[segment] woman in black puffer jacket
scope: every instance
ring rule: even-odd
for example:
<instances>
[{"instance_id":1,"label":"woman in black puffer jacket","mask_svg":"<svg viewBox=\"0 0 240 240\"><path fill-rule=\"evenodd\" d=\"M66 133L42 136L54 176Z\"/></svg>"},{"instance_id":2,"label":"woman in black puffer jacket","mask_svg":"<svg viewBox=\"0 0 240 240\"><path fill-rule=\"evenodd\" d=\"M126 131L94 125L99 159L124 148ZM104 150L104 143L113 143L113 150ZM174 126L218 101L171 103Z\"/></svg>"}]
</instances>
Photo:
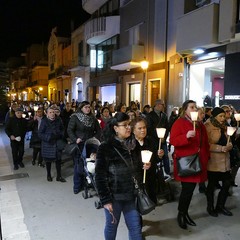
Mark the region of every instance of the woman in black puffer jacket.
<instances>
[{"instance_id":1,"label":"woman in black puffer jacket","mask_svg":"<svg viewBox=\"0 0 240 240\"><path fill-rule=\"evenodd\" d=\"M135 146L135 142L127 141L131 134L129 116L124 113L117 113L107 124L103 133L105 141L99 146L96 163L95 176L96 185L100 200L105 212L106 222L104 233L106 240L114 240L116 237L118 224L120 220L121 213L123 213L129 232L129 238L133 240L142 240L141 225L141 217L135 207L134 185L132 177L133 175L137 178L139 183L142 181L142 173L143 163L138 159L132 159L131 152ZM127 166L122 157L130 164ZM146 170L149 166L145 166Z\"/></svg>"}]
</instances>

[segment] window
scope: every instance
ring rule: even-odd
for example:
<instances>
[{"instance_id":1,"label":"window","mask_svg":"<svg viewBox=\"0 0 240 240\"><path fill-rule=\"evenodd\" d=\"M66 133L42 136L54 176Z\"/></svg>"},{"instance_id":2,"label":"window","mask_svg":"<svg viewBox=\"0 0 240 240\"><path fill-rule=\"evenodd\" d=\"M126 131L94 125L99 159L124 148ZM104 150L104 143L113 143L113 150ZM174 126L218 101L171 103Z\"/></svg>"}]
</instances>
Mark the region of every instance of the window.
<instances>
[{"instance_id":1,"label":"window","mask_svg":"<svg viewBox=\"0 0 240 240\"><path fill-rule=\"evenodd\" d=\"M93 49L92 48L90 54L91 52L90 60L91 58L91 63L90 67L92 68L96 68L97 69L92 69L92 71L100 72L104 71L109 70L112 64L112 54L113 50L117 49L118 41L118 36L116 36L114 37L109 39L103 42L96 46L96 50Z\"/></svg>"}]
</instances>

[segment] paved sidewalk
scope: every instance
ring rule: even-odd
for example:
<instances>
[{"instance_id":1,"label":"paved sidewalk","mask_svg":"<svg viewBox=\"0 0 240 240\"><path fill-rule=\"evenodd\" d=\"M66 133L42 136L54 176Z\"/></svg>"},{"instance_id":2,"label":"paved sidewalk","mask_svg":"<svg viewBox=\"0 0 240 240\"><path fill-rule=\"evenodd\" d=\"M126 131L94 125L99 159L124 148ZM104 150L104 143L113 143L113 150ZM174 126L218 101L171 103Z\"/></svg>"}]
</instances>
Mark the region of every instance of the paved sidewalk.
<instances>
[{"instance_id":1,"label":"paved sidewalk","mask_svg":"<svg viewBox=\"0 0 240 240\"><path fill-rule=\"evenodd\" d=\"M103 240L104 214L102 209L96 210L93 203L97 200L97 196L84 200L81 194L74 195L72 189L72 161L66 161L63 166L62 171L67 183L62 183L56 182L55 167L53 164L52 170L54 177L53 182L47 182L46 177L46 169L31 164L31 154L32 150L28 148L27 142L24 160L25 168L14 171L12 169L9 141L0 126L0 185L1 189L0 194L0 203L2 235L4 240L72 240ZM240 186L234 189L234 194L228 200L227 205L233 213L234 217L227 217L221 215L217 218L210 217L206 211L206 198L196 190L191 204L189 213L198 225L195 227L189 227L187 231L179 228L176 221L177 207L177 200L157 207L155 211L143 217L143 232L146 240L160 240L181 239L188 240L192 239L199 240L235 240L239 239L240 218ZM119 224L117 240L127 240L128 236L123 217ZM179 184L172 182L176 197L180 193ZM239 174L236 182L240 185Z\"/></svg>"}]
</instances>

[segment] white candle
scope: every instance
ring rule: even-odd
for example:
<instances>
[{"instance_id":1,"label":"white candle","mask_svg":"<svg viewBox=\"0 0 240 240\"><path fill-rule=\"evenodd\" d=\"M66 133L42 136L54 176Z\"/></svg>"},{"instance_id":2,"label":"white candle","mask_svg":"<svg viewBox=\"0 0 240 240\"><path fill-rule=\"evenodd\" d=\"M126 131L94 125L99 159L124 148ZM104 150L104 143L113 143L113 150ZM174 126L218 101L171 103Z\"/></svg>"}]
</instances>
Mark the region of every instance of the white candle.
<instances>
[{"instance_id":1,"label":"white candle","mask_svg":"<svg viewBox=\"0 0 240 240\"><path fill-rule=\"evenodd\" d=\"M161 148L161 139L164 138L166 132L166 128L156 128L157 133L159 140L159 151Z\"/></svg>"},{"instance_id":2,"label":"white candle","mask_svg":"<svg viewBox=\"0 0 240 240\"><path fill-rule=\"evenodd\" d=\"M35 112L38 110L38 106L36 105L33 107Z\"/></svg>"},{"instance_id":3,"label":"white candle","mask_svg":"<svg viewBox=\"0 0 240 240\"><path fill-rule=\"evenodd\" d=\"M166 128L156 128L157 134L159 139L160 138L164 138L166 132Z\"/></svg>"},{"instance_id":4,"label":"white candle","mask_svg":"<svg viewBox=\"0 0 240 240\"><path fill-rule=\"evenodd\" d=\"M25 118L26 116L27 115L23 113L22 116L22 118Z\"/></svg>"},{"instance_id":5,"label":"white candle","mask_svg":"<svg viewBox=\"0 0 240 240\"><path fill-rule=\"evenodd\" d=\"M192 122L193 121L197 121L198 117L198 112L190 112Z\"/></svg>"},{"instance_id":6,"label":"white candle","mask_svg":"<svg viewBox=\"0 0 240 240\"><path fill-rule=\"evenodd\" d=\"M234 116L236 120L236 121L240 121L240 114L239 113L235 113L237 114L234 114Z\"/></svg>"},{"instance_id":7,"label":"white candle","mask_svg":"<svg viewBox=\"0 0 240 240\"><path fill-rule=\"evenodd\" d=\"M236 130L236 129L237 128L228 126L227 129L227 134L228 136L232 136L233 134Z\"/></svg>"},{"instance_id":8,"label":"white candle","mask_svg":"<svg viewBox=\"0 0 240 240\"><path fill-rule=\"evenodd\" d=\"M232 136L236 130L236 129L237 128L233 127L228 126L227 129L227 136L228 134L227 144L229 144L230 138L230 136Z\"/></svg>"},{"instance_id":9,"label":"white candle","mask_svg":"<svg viewBox=\"0 0 240 240\"><path fill-rule=\"evenodd\" d=\"M198 112L190 112L191 118L192 122L193 120L194 132L195 130L195 124L196 126L195 122L197 121L198 117Z\"/></svg>"},{"instance_id":10,"label":"white candle","mask_svg":"<svg viewBox=\"0 0 240 240\"><path fill-rule=\"evenodd\" d=\"M150 160L152 155L152 152L148 150L142 150L141 153L142 161L145 165L145 163L149 163ZM144 169L143 183L145 183L146 175L146 169Z\"/></svg>"}]
</instances>

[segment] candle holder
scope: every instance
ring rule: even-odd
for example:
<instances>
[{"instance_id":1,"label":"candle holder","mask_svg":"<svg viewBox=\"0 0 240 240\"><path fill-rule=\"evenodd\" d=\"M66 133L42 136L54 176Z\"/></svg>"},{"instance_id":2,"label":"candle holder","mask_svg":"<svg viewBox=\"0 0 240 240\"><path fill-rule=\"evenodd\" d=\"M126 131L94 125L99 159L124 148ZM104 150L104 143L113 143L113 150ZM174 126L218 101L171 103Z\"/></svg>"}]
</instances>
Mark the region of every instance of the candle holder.
<instances>
[{"instance_id":1,"label":"candle holder","mask_svg":"<svg viewBox=\"0 0 240 240\"><path fill-rule=\"evenodd\" d=\"M145 163L149 163L152 155L152 152L148 150L142 150L141 153L142 161L145 165ZM143 183L145 183L146 175L146 169L144 169Z\"/></svg>"},{"instance_id":2,"label":"candle holder","mask_svg":"<svg viewBox=\"0 0 240 240\"><path fill-rule=\"evenodd\" d=\"M234 133L236 130L236 129L237 128L233 127L228 126L227 129L227 133L228 137L227 142L227 146L229 144L230 138Z\"/></svg>"},{"instance_id":3,"label":"candle holder","mask_svg":"<svg viewBox=\"0 0 240 240\"><path fill-rule=\"evenodd\" d=\"M26 114L23 113L22 116L22 118L26 118Z\"/></svg>"},{"instance_id":4,"label":"candle holder","mask_svg":"<svg viewBox=\"0 0 240 240\"><path fill-rule=\"evenodd\" d=\"M34 112L36 112L38 110L38 106L36 105L34 105L33 110L34 108Z\"/></svg>"},{"instance_id":5,"label":"candle holder","mask_svg":"<svg viewBox=\"0 0 240 240\"><path fill-rule=\"evenodd\" d=\"M194 130L193 128L194 132L196 127L196 122L198 119L198 112L191 112L190 111L191 119L193 122Z\"/></svg>"},{"instance_id":6,"label":"candle holder","mask_svg":"<svg viewBox=\"0 0 240 240\"><path fill-rule=\"evenodd\" d=\"M166 132L166 128L156 128L157 133L159 140L159 149L158 150L162 149L161 148L161 139L164 138Z\"/></svg>"},{"instance_id":7,"label":"candle holder","mask_svg":"<svg viewBox=\"0 0 240 240\"><path fill-rule=\"evenodd\" d=\"M234 116L237 122L237 128L239 128L240 114L240 113L236 113L235 115L234 113Z\"/></svg>"}]
</instances>

